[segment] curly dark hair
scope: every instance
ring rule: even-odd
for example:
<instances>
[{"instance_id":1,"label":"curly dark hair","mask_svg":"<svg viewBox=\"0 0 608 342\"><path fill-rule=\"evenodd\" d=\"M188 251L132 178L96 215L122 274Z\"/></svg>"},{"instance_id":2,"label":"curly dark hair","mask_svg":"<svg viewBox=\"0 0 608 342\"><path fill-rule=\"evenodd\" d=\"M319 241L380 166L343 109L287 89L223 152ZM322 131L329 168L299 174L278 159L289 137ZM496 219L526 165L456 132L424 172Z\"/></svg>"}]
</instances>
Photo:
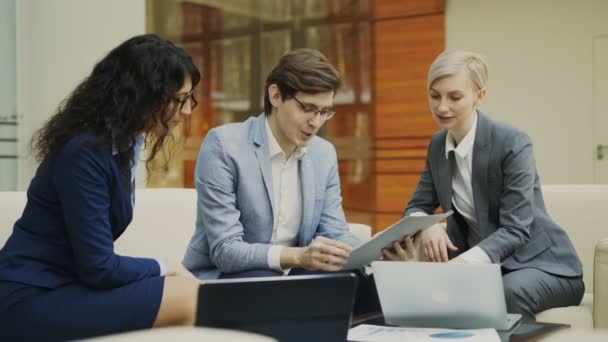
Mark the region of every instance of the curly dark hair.
<instances>
[{"instance_id":1,"label":"curly dark hair","mask_svg":"<svg viewBox=\"0 0 608 342\"><path fill-rule=\"evenodd\" d=\"M187 78L191 79L193 89L200 80L200 74L189 55L171 42L153 34L146 34L131 38L116 47L104 58L96 64L91 74L78 85L75 89L59 106L56 112L32 138L31 145L36 159L40 161L53 156L73 137L84 132L93 133L96 137L95 143L116 146L119 152L118 160L121 173L128 178L133 157L135 140L138 134L145 133L147 144L151 144L150 152L146 162L147 170L150 162L162 148L169 134L169 129L167 113L171 103L176 101L175 95L183 86ZM165 129L160 133L153 130L160 122ZM193 107L196 102L193 97ZM188 120L185 127L189 127Z\"/></svg>"}]
</instances>

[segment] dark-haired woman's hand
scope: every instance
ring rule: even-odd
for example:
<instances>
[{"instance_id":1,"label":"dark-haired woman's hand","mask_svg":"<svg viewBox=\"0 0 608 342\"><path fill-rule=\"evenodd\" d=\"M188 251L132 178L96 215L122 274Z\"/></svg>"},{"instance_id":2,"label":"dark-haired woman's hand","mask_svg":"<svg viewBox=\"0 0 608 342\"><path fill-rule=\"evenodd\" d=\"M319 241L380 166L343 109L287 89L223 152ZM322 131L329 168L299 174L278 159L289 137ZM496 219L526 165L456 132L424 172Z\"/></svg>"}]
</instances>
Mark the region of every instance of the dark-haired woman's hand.
<instances>
[{"instance_id":1,"label":"dark-haired woman's hand","mask_svg":"<svg viewBox=\"0 0 608 342\"><path fill-rule=\"evenodd\" d=\"M197 278L181 264L173 261L165 261L165 264L167 268L167 276L182 276L192 278Z\"/></svg>"}]
</instances>

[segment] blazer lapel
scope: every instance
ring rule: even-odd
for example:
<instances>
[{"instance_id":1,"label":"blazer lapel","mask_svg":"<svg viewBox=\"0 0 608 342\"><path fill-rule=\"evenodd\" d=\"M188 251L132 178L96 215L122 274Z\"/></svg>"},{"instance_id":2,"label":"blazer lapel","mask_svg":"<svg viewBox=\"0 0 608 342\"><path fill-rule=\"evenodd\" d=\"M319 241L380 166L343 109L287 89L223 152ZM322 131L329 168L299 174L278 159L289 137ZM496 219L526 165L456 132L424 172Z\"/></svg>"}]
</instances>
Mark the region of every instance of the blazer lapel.
<instances>
[{"instance_id":1,"label":"blazer lapel","mask_svg":"<svg viewBox=\"0 0 608 342\"><path fill-rule=\"evenodd\" d=\"M262 114L256 118L254 123L252 126L252 138L255 149L255 153L263 180L267 195L271 205L273 218L275 210L273 198L272 185L272 171L270 158L269 156L268 141L265 124L266 116Z\"/></svg>"},{"instance_id":2,"label":"blazer lapel","mask_svg":"<svg viewBox=\"0 0 608 342\"><path fill-rule=\"evenodd\" d=\"M489 120L483 113L478 112L478 120L474 145L473 150L472 173L472 187L475 212L482 239L488 236L487 230L488 226L485 221L488 215L488 200L487 196L488 186L488 166L490 154L490 144L492 132Z\"/></svg>"},{"instance_id":3,"label":"blazer lapel","mask_svg":"<svg viewBox=\"0 0 608 342\"><path fill-rule=\"evenodd\" d=\"M299 236L300 247L308 244L312 234L309 234L311 227L315 202L315 182L314 171L310 159L306 154L299 160L299 168L301 185L302 201L302 219Z\"/></svg>"}]
</instances>

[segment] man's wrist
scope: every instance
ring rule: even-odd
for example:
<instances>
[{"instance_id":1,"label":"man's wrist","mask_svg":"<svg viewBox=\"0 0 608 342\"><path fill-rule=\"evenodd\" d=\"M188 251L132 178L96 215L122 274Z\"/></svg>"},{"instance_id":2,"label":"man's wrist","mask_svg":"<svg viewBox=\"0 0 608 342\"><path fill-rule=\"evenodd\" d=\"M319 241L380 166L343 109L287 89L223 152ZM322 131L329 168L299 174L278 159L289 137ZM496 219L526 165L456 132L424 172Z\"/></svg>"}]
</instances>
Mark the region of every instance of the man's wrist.
<instances>
[{"instance_id":1,"label":"man's wrist","mask_svg":"<svg viewBox=\"0 0 608 342\"><path fill-rule=\"evenodd\" d=\"M285 269L292 268L300 268L302 265L301 258L304 248L300 247L286 247L281 250L281 255L280 259L281 263L281 268Z\"/></svg>"}]
</instances>

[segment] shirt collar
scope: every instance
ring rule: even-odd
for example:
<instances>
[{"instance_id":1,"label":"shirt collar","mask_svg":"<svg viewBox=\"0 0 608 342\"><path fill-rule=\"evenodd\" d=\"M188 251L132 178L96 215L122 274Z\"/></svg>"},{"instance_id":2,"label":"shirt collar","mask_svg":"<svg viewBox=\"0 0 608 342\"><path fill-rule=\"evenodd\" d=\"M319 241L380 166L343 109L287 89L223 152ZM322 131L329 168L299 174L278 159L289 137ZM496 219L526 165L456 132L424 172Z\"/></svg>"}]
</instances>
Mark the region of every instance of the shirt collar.
<instances>
[{"instance_id":1,"label":"shirt collar","mask_svg":"<svg viewBox=\"0 0 608 342\"><path fill-rule=\"evenodd\" d=\"M269 153L271 158L279 154L284 154L284 153L278 142L275 137L271 129L269 124L268 117L266 117L265 123L267 136L268 140ZM298 147L293 155L295 158L300 159L305 155L306 151L306 147Z\"/></svg>"},{"instance_id":2,"label":"shirt collar","mask_svg":"<svg viewBox=\"0 0 608 342\"><path fill-rule=\"evenodd\" d=\"M448 160L449 152L454 151L459 157L464 158L472 151L474 144L477 125L477 120L478 116L475 110L474 117L471 129L469 131L458 145L456 146L453 138L449 131L446 135L446 158Z\"/></svg>"}]
</instances>

